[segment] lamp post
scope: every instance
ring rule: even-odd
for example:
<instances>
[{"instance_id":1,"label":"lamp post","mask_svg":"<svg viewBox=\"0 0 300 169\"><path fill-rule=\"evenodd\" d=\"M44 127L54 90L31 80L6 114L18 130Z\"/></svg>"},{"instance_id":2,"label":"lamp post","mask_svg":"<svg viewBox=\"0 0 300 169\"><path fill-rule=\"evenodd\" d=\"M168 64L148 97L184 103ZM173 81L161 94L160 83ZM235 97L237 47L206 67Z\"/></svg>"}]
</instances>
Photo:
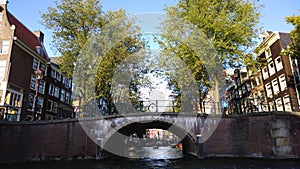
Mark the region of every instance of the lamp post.
<instances>
[{"instance_id":1,"label":"lamp post","mask_svg":"<svg viewBox=\"0 0 300 169\"><path fill-rule=\"evenodd\" d=\"M35 93L33 105L33 120L35 121L37 117L36 118L37 114L37 108L36 108L39 89L40 80L43 78L43 73L41 69L39 69L35 71L34 72L36 80L35 89Z\"/></svg>"}]
</instances>

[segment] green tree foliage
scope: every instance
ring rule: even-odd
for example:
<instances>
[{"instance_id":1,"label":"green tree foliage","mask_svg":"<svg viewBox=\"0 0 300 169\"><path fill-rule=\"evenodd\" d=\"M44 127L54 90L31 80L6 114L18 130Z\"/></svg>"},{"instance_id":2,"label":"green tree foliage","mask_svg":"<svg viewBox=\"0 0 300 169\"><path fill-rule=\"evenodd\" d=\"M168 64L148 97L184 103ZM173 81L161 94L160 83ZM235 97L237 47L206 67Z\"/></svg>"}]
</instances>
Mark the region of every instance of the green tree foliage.
<instances>
[{"instance_id":1,"label":"green tree foliage","mask_svg":"<svg viewBox=\"0 0 300 169\"><path fill-rule=\"evenodd\" d=\"M257 24L258 24L260 15L259 11L260 7L253 2L246 0L180 0L177 6L167 9L167 11L172 11L172 13L177 13L179 17L184 19L187 22L196 25L211 41L218 54L219 59L223 62L224 66L242 66L245 57L249 54L250 50L255 44L254 40L258 34Z\"/></svg>"},{"instance_id":2,"label":"green tree foliage","mask_svg":"<svg viewBox=\"0 0 300 169\"><path fill-rule=\"evenodd\" d=\"M135 19L129 16L125 10L121 9L114 11L103 12L100 0L62 0L56 2L56 7L49 7L47 12L42 15L44 25L48 28L53 30L53 47L62 55L60 61L60 67L63 72L70 77L73 76L73 80L75 89L74 94L81 96L81 106L88 105L94 98L101 98L101 102L107 105L110 113L115 111L113 102L117 99L113 92L113 85L122 85L128 76L124 76L120 75L117 79L119 84L113 84L112 80L116 70L119 65L123 66L121 73L127 73L133 70L130 62L126 62L126 58L131 55L131 62L138 62L138 55L133 54L142 50L145 45L141 40L139 28L134 24ZM137 98L136 89L136 83L127 84L126 88L133 91L130 94L132 98Z\"/></svg>"},{"instance_id":3,"label":"green tree foliage","mask_svg":"<svg viewBox=\"0 0 300 169\"><path fill-rule=\"evenodd\" d=\"M292 42L289 46L289 47L286 52L288 52L288 53L291 57L299 59L300 57L300 15L298 16L293 15L293 16L286 17L286 21L294 26L294 28L289 34L291 37Z\"/></svg>"},{"instance_id":4,"label":"green tree foliage","mask_svg":"<svg viewBox=\"0 0 300 169\"><path fill-rule=\"evenodd\" d=\"M198 85L200 101L211 88L215 88L215 94L220 86L217 81L221 79L222 69L232 67L239 67L243 65L252 65L255 61L252 53L252 49L255 45L254 39L257 37L259 29L256 27L259 21L260 14L259 11L260 7L253 2L242 0L180 0L175 6L167 7L166 10L167 14L166 19L162 27L162 38L160 41L164 55L175 55L181 59L192 72ZM186 31L186 25L190 25L196 27ZM178 17L180 21L178 23Z\"/></svg>"},{"instance_id":5,"label":"green tree foliage","mask_svg":"<svg viewBox=\"0 0 300 169\"><path fill-rule=\"evenodd\" d=\"M70 78L74 68L74 64L81 50L85 44L90 34L98 31L107 21L106 14L102 10L102 6L99 0L62 0L60 1L55 1L57 7L49 7L47 12L42 14L42 24L47 28L51 29L53 33L53 46L62 56L60 60L61 66L62 71L66 73Z\"/></svg>"}]
</instances>

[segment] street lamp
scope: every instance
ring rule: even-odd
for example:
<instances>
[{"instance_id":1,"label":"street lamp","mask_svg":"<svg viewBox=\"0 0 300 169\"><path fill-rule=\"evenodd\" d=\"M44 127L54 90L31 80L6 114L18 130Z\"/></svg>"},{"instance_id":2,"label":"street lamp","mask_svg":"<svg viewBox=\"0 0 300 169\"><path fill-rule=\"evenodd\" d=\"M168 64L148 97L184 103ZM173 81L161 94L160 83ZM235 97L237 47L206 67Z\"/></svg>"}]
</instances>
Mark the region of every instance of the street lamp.
<instances>
[{"instance_id":1,"label":"street lamp","mask_svg":"<svg viewBox=\"0 0 300 169\"><path fill-rule=\"evenodd\" d=\"M41 69L39 69L35 71L34 72L36 80L35 89L35 93L33 105L33 120L36 120L37 111L36 108L38 95L39 89L40 80L43 78L43 73Z\"/></svg>"}]
</instances>

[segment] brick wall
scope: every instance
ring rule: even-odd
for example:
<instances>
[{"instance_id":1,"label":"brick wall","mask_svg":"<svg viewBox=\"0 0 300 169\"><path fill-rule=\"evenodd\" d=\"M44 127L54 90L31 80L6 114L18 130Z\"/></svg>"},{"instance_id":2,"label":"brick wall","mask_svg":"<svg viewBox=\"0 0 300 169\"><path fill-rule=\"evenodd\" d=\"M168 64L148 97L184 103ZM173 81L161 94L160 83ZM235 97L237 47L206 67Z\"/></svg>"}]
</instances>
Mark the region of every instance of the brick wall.
<instances>
[{"instance_id":1,"label":"brick wall","mask_svg":"<svg viewBox=\"0 0 300 169\"><path fill-rule=\"evenodd\" d=\"M223 118L213 134L203 145L203 153L204 157L246 157L269 158L300 158L300 115L294 115L280 114L254 115L245 115L237 117ZM0 162L29 161L72 159L95 158L96 145L84 132L77 120L65 120L52 123L39 121L31 123L25 122L14 123L4 122L0 122ZM196 144L187 139L183 141L185 148L183 149L195 155L197 154Z\"/></svg>"}]
</instances>

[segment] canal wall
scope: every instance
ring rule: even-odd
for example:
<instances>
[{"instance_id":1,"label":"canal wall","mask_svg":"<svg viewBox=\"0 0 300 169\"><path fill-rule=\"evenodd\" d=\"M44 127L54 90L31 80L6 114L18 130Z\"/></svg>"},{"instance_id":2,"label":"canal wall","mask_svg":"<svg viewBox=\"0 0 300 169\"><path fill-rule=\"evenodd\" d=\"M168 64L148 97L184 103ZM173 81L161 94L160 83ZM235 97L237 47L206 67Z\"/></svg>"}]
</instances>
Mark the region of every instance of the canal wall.
<instances>
[{"instance_id":1,"label":"canal wall","mask_svg":"<svg viewBox=\"0 0 300 169\"><path fill-rule=\"evenodd\" d=\"M207 141L202 144L197 143L203 152L198 152L202 158L209 157L242 157L265 158L274 158L278 159L291 158L300 158L300 117L298 113L292 114L280 113L272 112L274 113L244 115L235 117L223 118L214 133Z\"/></svg>"},{"instance_id":2,"label":"canal wall","mask_svg":"<svg viewBox=\"0 0 300 169\"><path fill-rule=\"evenodd\" d=\"M266 113L226 117L222 118L218 126L213 134L208 140L203 143L195 143L188 139L183 139L184 151L198 156L198 158L219 157L243 157L266 158L300 158L300 118L299 114L272 113ZM0 121L0 163L10 162L31 161L62 160L93 159L96 157L96 144L86 135L78 121L74 120L69 120L44 122L38 121L29 123L25 122L13 123Z\"/></svg>"},{"instance_id":3,"label":"canal wall","mask_svg":"<svg viewBox=\"0 0 300 169\"><path fill-rule=\"evenodd\" d=\"M40 121L29 123L28 122L12 123L6 122L0 123L0 162L38 161L55 160L65 160L80 159L95 158L96 145L85 133L77 120L66 120L62 121L44 122Z\"/></svg>"}]
</instances>

